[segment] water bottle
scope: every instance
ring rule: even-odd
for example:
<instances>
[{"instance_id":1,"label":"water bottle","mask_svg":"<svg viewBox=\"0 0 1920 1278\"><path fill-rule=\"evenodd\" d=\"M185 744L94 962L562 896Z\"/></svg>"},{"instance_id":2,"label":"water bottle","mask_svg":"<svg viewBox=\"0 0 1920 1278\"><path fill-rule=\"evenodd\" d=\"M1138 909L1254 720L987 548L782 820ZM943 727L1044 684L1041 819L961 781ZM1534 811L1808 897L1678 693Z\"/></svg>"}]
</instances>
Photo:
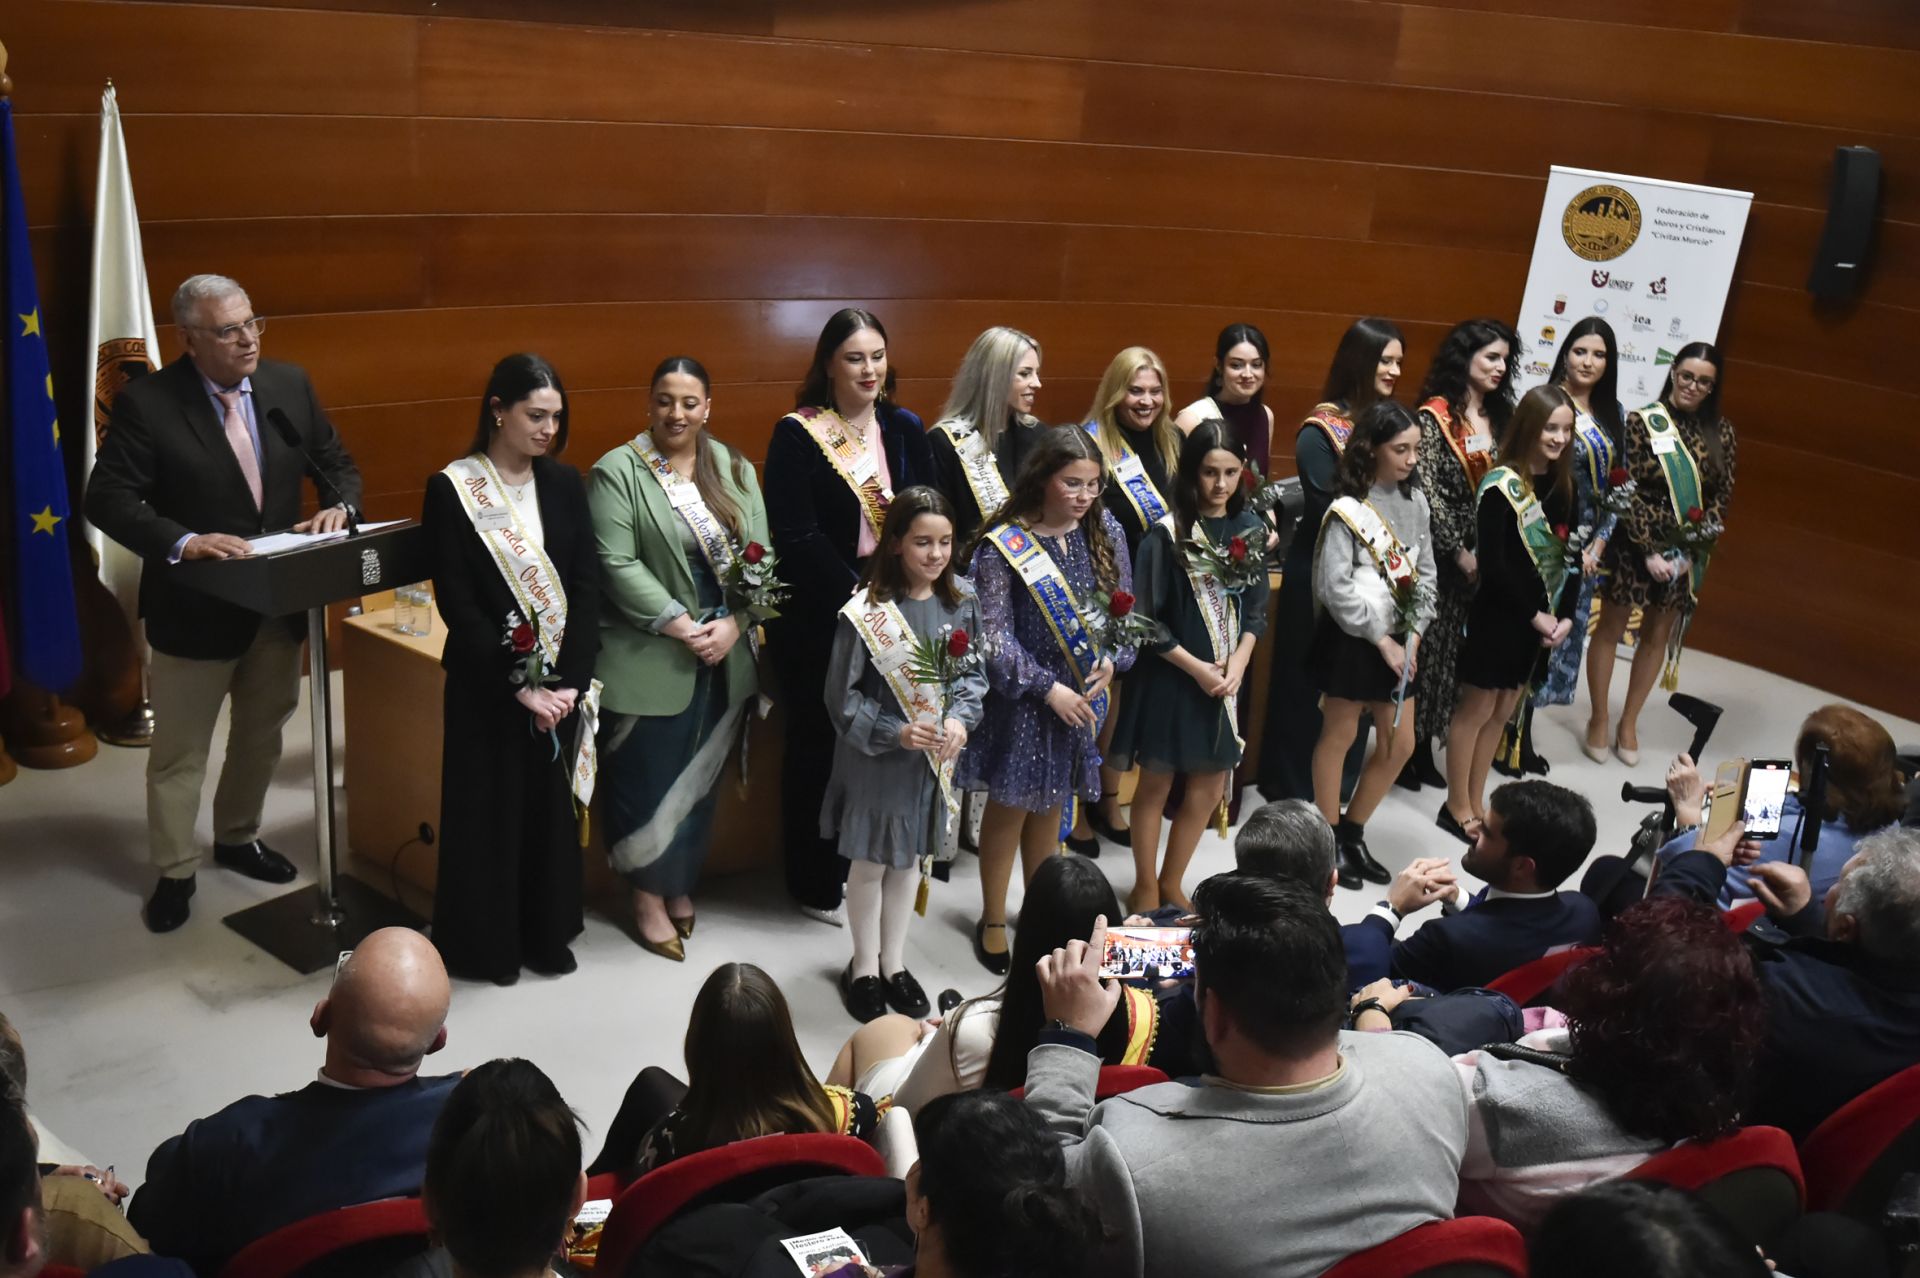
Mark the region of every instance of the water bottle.
<instances>
[{"instance_id":1,"label":"water bottle","mask_svg":"<svg viewBox=\"0 0 1920 1278\"><path fill-rule=\"evenodd\" d=\"M413 592L411 587L403 585L395 589L393 600L393 627L398 633L405 634L415 633L413 629Z\"/></svg>"},{"instance_id":2,"label":"water bottle","mask_svg":"<svg viewBox=\"0 0 1920 1278\"><path fill-rule=\"evenodd\" d=\"M426 636L431 634L434 609L430 587L425 583L417 583L410 588L412 593L412 633L418 636Z\"/></svg>"}]
</instances>

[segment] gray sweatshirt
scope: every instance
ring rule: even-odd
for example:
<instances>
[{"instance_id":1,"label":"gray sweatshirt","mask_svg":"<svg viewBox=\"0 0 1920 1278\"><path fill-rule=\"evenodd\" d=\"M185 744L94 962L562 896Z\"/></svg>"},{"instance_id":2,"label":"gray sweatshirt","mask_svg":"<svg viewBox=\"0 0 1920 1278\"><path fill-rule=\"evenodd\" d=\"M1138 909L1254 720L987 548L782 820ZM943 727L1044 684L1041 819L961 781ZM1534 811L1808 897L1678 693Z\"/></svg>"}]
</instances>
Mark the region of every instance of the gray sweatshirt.
<instances>
[{"instance_id":1,"label":"gray sweatshirt","mask_svg":"<svg viewBox=\"0 0 1920 1278\"><path fill-rule=\"evenodd\" d=\"M1374 644L1389 634L1392 615L1390 592L1369 550L1338 515L1329 513L1322 526L1314 562L1313 583L1316 606L1325 609L1345 632ZM1430 532L1430 511L1426 495L1417 488L1405 496L1395 487L1375 485L1366 498L1407 548L1418 578L1430 587L1416 616L1415 633L1424 632L1436 613L1436 596L1431 587L1437 582Z\"/></svg>"}]
</instances>

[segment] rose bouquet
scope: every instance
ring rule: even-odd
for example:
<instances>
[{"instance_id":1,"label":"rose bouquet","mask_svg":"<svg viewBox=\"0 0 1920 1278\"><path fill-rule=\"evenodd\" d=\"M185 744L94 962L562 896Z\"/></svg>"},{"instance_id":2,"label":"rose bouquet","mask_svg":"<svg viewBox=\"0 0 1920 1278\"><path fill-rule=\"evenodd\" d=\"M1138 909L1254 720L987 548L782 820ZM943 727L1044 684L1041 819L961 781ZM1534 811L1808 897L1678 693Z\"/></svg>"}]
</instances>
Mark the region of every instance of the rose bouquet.
<instances>
[{"instance_id":1,"label":"rose bouquet","mask_svg":"<svg viewBox=\"0 0 1920 1278\"><path fill-rule=\"evenodd\" d=\"M736 614L751 613L759 620L769 620L780 616L778 605L788 597L789 589L778 575L778 556L758 541L749 541L737 549L724 574L722 583L729 611Z\"/></svg>"},{"instance_id":2,"label":"rose bouquet","mask_svg":"<svg viewBox=\"0 0 1920 1278\"><path fill-rule=\"evenodd\" d=\"M1710 552L1724 531L1719 522L1709 518L1700 506L1689 506L1682 517L1668 533L1661 548L1667 558L1676 560L1683 557L1693 561L1703 553Z\"/></svg>"},{"instance_id":3,"label":"rose bouquet","mask_svg":"<svg viewBox=\"0 0 1920 1278\"><path fill-rule=\"evenodd\" d=\"M1596 495L1600 507L1606 512L1616 517L1623 517L1630 511L1638 487L1625 467L1615 467L1609 472L1604 489Z\"/></svg>"},{"instance_id":4,"label":"rose bouquet","mask_svg":"<svg viewBox=\"0 0 1920 1278\"><path fill-rule=\"evenodd\" d=\"M1266 578L1267 569L1264 539L1252 542L1239 535L1230 537L1223 546L1216 545L1197 527L1181 548L1189 561L1214 578L1226 594L1237 596Z\"/></svg>"},{"instance_id":5,"label":"rose bouquet","mask_svg":"<svg viewBox=\"0 0 1920 1278\"><path fill-rule=\"evenodd\" d=\"M1083 620L1096 648L1101 655L1123 649L1134 649L1164 641L1169 632L1163 624L1135 610L1136 598L1130 591L1117 590L1110 593L1097 591L1094 597L1096 607Z\"/></svg>"},{"instance_id":6,"label":"rose bouquet","mask_svg":"<svg viewBox=\"0 0 1920 1278\"><path fill-rule=\"evenodd\" d=\"M1564 544L1564 570L1570 578L1578 578L1585 574L1583 555L1593 538L1594 530L1591 525L1570 526L1564 523L1553 526L1554 535Z\"/></svg>"},{"instance_id":7,"label":"rose bouquet","mask_svg":"<svg viewBox=\"0 0 1920 1278\"><path fill-rule=\"evenodd\" d=\"M955 688L960 679L978 670L983 662L984 650L965 629L944 625L936 635L917 637L907 667L910 677L918 686L937 688L939 697L939 717L943 725L955 701Z\"/></svg>"},{"instance_id":8,"label":"rose bouquet","mask_svg":"<svg viewBox=\"0 0 1920 1278\"><path fill-rule=\"evenodd\" d=\"M1431 605L1435 595L1434 587L1419 577L1412 567L1401 561L1390 581L1394 613L1390 628L1392 634L1411 637L1421 613ZM1411 660L1404 662L1393 699L1394 711L1392 726L1397 729L1412 673Z\"/></svg>"}]
</instances>

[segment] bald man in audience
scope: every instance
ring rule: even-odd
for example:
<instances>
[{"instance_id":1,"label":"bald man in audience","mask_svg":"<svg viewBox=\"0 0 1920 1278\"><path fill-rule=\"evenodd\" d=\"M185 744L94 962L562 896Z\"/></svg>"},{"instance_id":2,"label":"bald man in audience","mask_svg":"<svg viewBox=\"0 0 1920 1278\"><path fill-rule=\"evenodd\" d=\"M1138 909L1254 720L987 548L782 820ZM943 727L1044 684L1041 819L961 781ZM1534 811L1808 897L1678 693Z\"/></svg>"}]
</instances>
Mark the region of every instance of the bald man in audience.
<instances>
[{"instance_id":1,"label":"bald man in audience","mask_svg":"<svg viewBox=\"0 0 1920 1278\"><path fill-rule=\"evenodd\" d=\"M444 1047L451 986L432 942L411 930L389 927L370 935L342 966L329 993L316 1004L310 1022L313 1034L326 1039L325 1061L314 1083L273 1097L250 1096L194 1123L155 1150L127 1216L158 1253L180 1257L208 1276L247 1244L287 1224L339 1207L415 1193L421 1184L432 1126L459 1075L422 1077L422 1059Z\"/></svg>"}]
</instances>

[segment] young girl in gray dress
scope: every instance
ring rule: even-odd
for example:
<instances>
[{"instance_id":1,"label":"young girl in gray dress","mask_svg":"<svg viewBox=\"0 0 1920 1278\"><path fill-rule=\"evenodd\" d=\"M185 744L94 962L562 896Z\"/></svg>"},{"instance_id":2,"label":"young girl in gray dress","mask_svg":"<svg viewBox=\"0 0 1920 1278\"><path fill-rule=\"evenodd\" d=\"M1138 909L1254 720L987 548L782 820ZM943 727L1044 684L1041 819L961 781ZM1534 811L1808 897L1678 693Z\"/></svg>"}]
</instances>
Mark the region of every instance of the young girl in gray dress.
<instances>
[{"instance_id":1,"label":"young girl in gray dress","mask_svg":"<svg viewBox=\"0 0 1920 1278\"><path fill-rule=\"evenodd\" d=\"M827 709L838 739L821 821L822 838L838 837L840 852L852 862L845 895L854 954L839 983L849 1013L865 1023L891 1009L918 1019L931 1010L924 991L904 965L904 945L921 876L916 863L937 851L949 812L947 795L955 795L951 768L979 721L988 681L977 660L945 689L952 702L941 715L942 689L917 682L899 663L924 641L961 657L980 632L978 605L971 585L953 572L954 514L949 501L932 487L915 486L895 495L859 589L838 617L826 680ZM903 698L923 703L910 712Z\"/></svg>"}]
</instances>

